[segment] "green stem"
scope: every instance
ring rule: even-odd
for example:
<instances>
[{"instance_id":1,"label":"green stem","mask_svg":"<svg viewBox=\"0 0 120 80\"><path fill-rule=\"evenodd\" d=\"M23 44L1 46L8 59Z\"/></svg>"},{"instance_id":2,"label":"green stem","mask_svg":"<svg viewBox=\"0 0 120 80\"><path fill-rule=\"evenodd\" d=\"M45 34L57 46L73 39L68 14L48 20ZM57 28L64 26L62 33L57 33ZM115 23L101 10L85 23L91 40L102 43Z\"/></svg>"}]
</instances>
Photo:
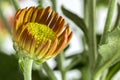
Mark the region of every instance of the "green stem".
<instances>
[{"instance_id":1,"label":"green stem","mask_svg":"<svg viewBox=\"0 0 120 80\"><path fill-rule=\"evenodd\" d=\"M88 25L88 0L84 0L84 20L86 24L87 27Z\"/></svg>"},{"instance_id":2,"label":"green stem","mask_svg":"<svg viewBox=\"0 0 120 80\"><path fill-rule=\"evenodd\" d=\"M95 28L95 14L96 16L95 11L96 7L95 9L96 5L96 0L88 0L88 12L89 10L88 17L88 24L89 38L89 54L88 52L90 63L89 62L90 66L90 70L93 71L92 68L93 70L95 66L95 62L97 59L97 50L96 39L96 35L95 31L96 33Z\"/></svg>"},{"instance_id":3,"label":"green stem","mask_svg":"<svg viewBox=\"0 0 120 80\"><path fill-rule=\"evenodd\" d=\"M58 64L60 65L58 65L61 72L62 78L62 80L66 80L66 72L63 62L64 64L64 58L65 60L64 55L64 53L63 52L59 54L58 57Z\"/></svg>"},{"instance_id":4,"label":"green stem","mask_svg":"<svg viewBox=\"0 0 120 80\"><path fill-rule=\"evenodd\" d=\"M81 69L82 75L81 80L93 80L89 78L92 76L90 74L89 66L87 65L86 65Z\"/></svg>"},{"instance_id":5,"label":"green stem","mask_svg":"<svg viewBox=\"0 0 120 80\"><path fill-rule=\"evenodd\" d=\"M43 67L47 74L50 78L52 80L57 80L57 79L53 72L50 68L46 62L43 64Z\"/></svg>"},{"instance_id":6,"label":"green stem","mask_svg":"<svg viewBox=\"0 0 120 80\"><path fill-rule=\"evenodd\" d=\"M93 80L93 74L96 62L97 58L97 48L96 35L95 26L95 22L96 10L95 12L96 6L96 0L86 0L85 3L85 7L86 5L85 10L86 11L84 11L86 15L84 16L86 16L85 19L86 22L88 26L88 36L89 40L88 45L88 51L89 63L87 68L86 66L87 70L86 69L87 73L88 74L84 74L87 75L88 79L86 80Z\"/></svg>"},{"instance_id":7,"label":"green stem","mask_svg":"<svg viewBox=\"0 0 120 80\"><path fill-rule=\"evenodd\" d=\"M16 11L20 9L20 7L18 1L19 0L11 0L12 3Z\"/></svg>"},{"instance_id":8,"label":"green stem","mask_svg":"<svg viewBox=\"0 0 120 80\"><path fill-rule=\"evenodd\" d=\"M78 54L80 55L73 56L73 58L70 64L70 66L69 64L66 68L66 71L70 70L79 63L83 64L85 61L86 57L82 56L84 55Z\"/></svg>"},{"instance_id":9,"label":"green stem","mask_svg":"<svg viewBox=\"0 0 120 80\"><path fill-rule=\"evenodd\" d=\"M115 8L117 4L117 0L110 0L108 12L106 21L104 30L101 40L100 44L104 44L106 42L106 38L108 34L111 29L111 26L114 12Z\"/></svg>"},{"instance_id":10,"label":"green stem","mask_svg":"<svg viewBox=\"0 0 120 80\"><path fill-rule=\"evenodd\" d=\"M24 79L25 80L32 80L31 75L32 77L31 73L32 75L32 68L33 60L29 58L23 58L25 59L21 58L19 61L21 67L23 71Z\"/></svg>"}]
</instances>

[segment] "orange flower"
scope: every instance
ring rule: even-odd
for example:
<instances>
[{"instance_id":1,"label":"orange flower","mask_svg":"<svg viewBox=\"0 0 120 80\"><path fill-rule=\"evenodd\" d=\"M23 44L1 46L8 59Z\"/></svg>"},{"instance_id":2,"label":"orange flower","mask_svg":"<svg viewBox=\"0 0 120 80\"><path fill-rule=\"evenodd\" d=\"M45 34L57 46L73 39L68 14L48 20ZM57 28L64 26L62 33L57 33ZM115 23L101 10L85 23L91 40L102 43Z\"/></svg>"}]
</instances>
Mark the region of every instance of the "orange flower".
<instances>
[{"instance_id":1,"label":"orange flower","mask_svg":"<svg viewBox=\"0 0 120 80\"><path fill-rule=\"evenodd\" d=\"M37 7L29 7L31 8L26 9L28 8L18 10L15 16L15 26L13 28L13 36L14 44L16 48L16 50L18 50L22 51L21 54L25 56L28 56L33 59L41 62L41 63L47 60L48 59L53 57L57 55L67 46L73 35L73 33L71 32L69 24L68 23L65 28L65 24L65 19L63 19L61 15L60 17L57 12L56 14L55 11L51 10L50 7L48 7L45 9L40 9Z\"/></svg>"}]
</instances>

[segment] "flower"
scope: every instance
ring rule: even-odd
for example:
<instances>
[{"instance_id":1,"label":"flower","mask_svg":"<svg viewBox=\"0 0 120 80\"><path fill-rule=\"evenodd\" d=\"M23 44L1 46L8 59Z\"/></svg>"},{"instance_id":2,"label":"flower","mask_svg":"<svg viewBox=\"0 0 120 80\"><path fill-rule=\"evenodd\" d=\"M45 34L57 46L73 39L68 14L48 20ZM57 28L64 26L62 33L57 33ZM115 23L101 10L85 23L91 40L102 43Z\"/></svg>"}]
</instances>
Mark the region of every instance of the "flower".
<instances>
[{"instance_id":1,"label":"flower","mask_svg":"<svg viewBox=\"0 0 120 80\"><path fill-rule=\"evenodd\" d=\"M65 25L65 19L63 19L61 15L60 17L57 12L56 14L55 11L51 10L50 7L48 7L45 9L40 9L37 7L29 7L31 8L26 8L18 10L15 16L15 24L13 28L13 38L15 49L21 54L19 55L26 56L27 56L33 59L42 63L43 62L50 58L55 57L57 55L67 46L73 35L73 33L71 32L69 24L66 25L66 27L64 27ZM21 52L18 51L23 51Z\"/></svg>"}]
</instances>

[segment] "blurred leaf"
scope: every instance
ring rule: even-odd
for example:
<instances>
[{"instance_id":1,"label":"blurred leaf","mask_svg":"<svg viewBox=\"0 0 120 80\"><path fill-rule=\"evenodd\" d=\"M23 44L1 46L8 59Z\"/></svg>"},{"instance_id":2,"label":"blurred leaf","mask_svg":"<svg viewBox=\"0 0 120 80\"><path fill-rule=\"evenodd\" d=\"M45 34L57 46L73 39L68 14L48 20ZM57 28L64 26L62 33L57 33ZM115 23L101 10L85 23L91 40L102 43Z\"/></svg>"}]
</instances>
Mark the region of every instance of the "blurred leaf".
<instances>
[{"instance_id":1,"label":"blurred leaf","mask_svg":"<svg viewBox=\"0 0 120 80\"><path fill-rule=\"evenodd\" d=\"M44 75L42 71L34 70L32 72L32 80L49 80L49 78L48 77Z\"/></svg>"},{"instance_id":2,"label":"blurred leaf","mask_svg":"<svg viewBox=\"0 0 120 80\"><path fill-rule=\"evenodd\" d=\"M44 0L37 0L39 4L39 8L43 8L43 4Z\"/></svg>"},{"instance_id":3,"label":"blurred leaf","mask_svg":"<svg viewBox=\"0 0 120 80\"><path fill-rule=\"evenodd\" d=\"M97 44L99 44L101 39L101 34L97 34Z\"/></svg>"},{"instance_id":4,"label":"blurred leaf","mask_svg":"<svg viewBox=\"0 0 120 80\"><path fill-rule=\"evenodd\" d=\"M20 70L18 66L18 62L14 55L11 55L9 56L1 52L0 53L0 80L23 80L22 73L21 75Z\"/></svg>"},{"instance_id":5,"label":"blurred leaf","mask_svg":"<svg viewBox=\"0 0 120 80\"><path fill-rule=\"evenodd\" d=\"M15 55L9 55L11 56L4 54L6 53L0 52L0 80L24 80L23 77L22 72L19 67L18 60ZM32 75L32 80L41 80L39 79L45 80L49 80L48 77L47 77L43 75L40 75L43 73L36 70L33 70Z\"/></svg>"},{"instance_id":6,"label":"blurred leaf","mask_svg":"<svg viewBox=\"0 0 120 80\"><path fill-rule=\"evenodd\" d=\"M120 62L117 63L109 68L108 74L107 75L106 80L110 80L120 69Z\"/></svg>"},{"instance_id":7,"label":"blurred leaf","mask_svg":"<svg viewBox=\"0 0 120 80\"><path fill-rule=\"evenodd\" d=\"M19 1L17 0L10 0L16 11L18 11L20 8Z\"/></svg>"},{"instance_id":8,"label":"blurred leaf","mask_svg":"<svg viewBox=\"0 0 120 80\"><path fill-rule=\"evenodd\" d=\"M97 0L97 6L108 6L109 0Z\"/></svg>"},{"instance_id":9,"label":"blurred leaf","mask_svg":"<svg viewBox=\"0 0 120 80\"><path fill-rule=\"evenodd\" d=\"M72 60L70 64L65 68L68 70L70 70L75 68L82 68L85 64L86 62L87 64L87 57L83 54L75 54L77 55L71 58ZM78 66L78 65L79 65L80 66ZM76 67L76 66L77 66L77 67Z\"/></svg>"},{"instance_id":10,"label":"blurred leaf","mask_svg":"<svg viewBox=\"0 0 120 80\"><path fill-rule=\"evenodd\" d=\"M70 19L82 30L85 35L86 39L88 39L88 34L87 36L88 31L87 33L87 28L85 23L84 20L75 14L66 9L62 6L62 10L64 15Z\"/></svg>"},{"instance_id":11,"label":"blurred leaf","mask_svg":"<svg viewBox=\"0 0 120 80\"><path fill-rule=\"evenodd\" d=\"M57 5L56 0L51 0L52 4L53 11L54 9L56 12L57 8L56 9Z\"/></svg>"},{"instance_id":12,"label":"blurred leaf","mask_svg":"<svg viewBox=\"0 0 120 80\"><path fill-rule=\"evenodd\" d=\"M64 52L68 50L70 47L70 43L64 50Z\"/></svg>"},{"instance_id":13,"label":"blurred leaf","mask_svg":"<svg viewBox=\"0 0 120 80\"><path fill-rule=\"evenodd\" d=\"M98 64L97 69L99 74L99 70L101 72L112 65L119 61L120 61L120 28L118 27L116 27L116 29L108 33L107 40L106 41L108 42L99 46L99 51L101 58L99 62L98 60L99 66Z\"/></svg>"},{"instance_id":14,"label":"blurred leaf","mask_svg":"<svg viewBox=\"0 0 120 80\"><path fill-rule=\"evenodd\" d=\"M49 76L49 80L57 80L57 79L53 71L46 62L43 64L43 67L47 75Z\"/></svg>"}]
</instances>

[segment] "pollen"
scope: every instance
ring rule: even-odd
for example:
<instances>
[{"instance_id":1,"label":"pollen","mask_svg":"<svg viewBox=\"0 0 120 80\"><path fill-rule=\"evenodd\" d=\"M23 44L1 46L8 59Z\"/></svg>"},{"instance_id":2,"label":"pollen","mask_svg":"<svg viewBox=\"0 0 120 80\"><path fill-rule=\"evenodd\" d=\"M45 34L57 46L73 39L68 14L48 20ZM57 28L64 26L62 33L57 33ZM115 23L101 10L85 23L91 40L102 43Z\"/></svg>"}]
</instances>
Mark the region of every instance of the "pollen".
<instances>
[{"instance_id":1,"label":"pollen","mask_svg":"<svg viewBox=\"0 0 120 80\"><path fill-rule=\"evenodd\" d=\"M57 36L53 30L51 29L46 25L32 22L30 23L29 23L26 25L28 29L28 31L31 31L32 35L32 36L36 35L37 42L36 47L38 47L38 45L44 38L44 40L46 43L49 39L53 42L57 37Z\"/></svg>"}]
</instances>

